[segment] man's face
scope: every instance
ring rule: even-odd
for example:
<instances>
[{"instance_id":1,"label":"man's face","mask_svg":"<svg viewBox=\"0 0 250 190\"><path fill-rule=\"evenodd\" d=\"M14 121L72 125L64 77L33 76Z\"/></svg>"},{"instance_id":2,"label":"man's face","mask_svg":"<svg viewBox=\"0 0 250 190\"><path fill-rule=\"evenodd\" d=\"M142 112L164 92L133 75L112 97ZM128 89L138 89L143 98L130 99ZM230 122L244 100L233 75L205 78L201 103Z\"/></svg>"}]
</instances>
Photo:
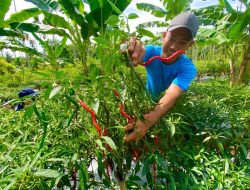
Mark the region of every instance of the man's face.
<instances>
[{"instance_id":1,"label":"man's face","mask_svg":"<svg viewBox=\"0 0 250 190\"><path fill-rule=\"evenodd\" d=\"M168 32L163 33L162 38L163 42L162 47L162 57L168 57L175 53L176 51L181 50L185 51L188 50L189 46L190 48L194 42L192 39L190 31L186 28L182 27L183 28L178 28L171 31L166 31Z\"/></svg>"}]
</instances>

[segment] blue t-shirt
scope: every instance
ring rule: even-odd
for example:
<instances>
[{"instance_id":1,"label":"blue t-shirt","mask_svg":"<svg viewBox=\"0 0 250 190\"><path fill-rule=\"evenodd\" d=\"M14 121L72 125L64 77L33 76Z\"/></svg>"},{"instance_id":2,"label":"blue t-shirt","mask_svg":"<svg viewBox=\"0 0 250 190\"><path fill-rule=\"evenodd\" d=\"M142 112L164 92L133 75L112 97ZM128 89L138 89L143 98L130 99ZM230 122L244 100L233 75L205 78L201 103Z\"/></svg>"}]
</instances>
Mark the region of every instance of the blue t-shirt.
<instances>
[{"instance_id":1,"label":"blue t-shirt","mask_svg":"<svg viewBox=\"0 0 250 190\"><path fill-rule=\"evenodd\" d=\"M146 87L148 91L151 95L154 100L157 100L160 96L160 94L166 90L172 83L177 85L178 86L183 90L187 90L191 82L194 78L196 74L196 69L194 65L191 60L185 55L181 55L173 64L169 64L169 65L163 63L161 60L157 59L151 62L150 65L146 66L147 76L147 82ZM154 56L161 56L162 54L162 46L157 46L149 45L145 47L146 49L146 53L144 57L144 62Z\"/></svg>"}]
</instances>

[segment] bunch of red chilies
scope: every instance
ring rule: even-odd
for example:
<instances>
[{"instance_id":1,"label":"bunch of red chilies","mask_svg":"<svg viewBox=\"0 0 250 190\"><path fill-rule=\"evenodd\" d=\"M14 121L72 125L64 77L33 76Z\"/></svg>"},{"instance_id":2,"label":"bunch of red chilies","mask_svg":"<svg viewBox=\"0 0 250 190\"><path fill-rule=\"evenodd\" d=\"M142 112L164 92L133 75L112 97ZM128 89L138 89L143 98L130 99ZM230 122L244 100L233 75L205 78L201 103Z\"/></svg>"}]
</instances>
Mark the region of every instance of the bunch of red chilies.
<instances>
[{"instance_id":1,"label":"bunch of red chilies","mask_svg":"<svg viewBox=\"0 0 250 190\"><path fill-rule=\"evenodd\" d=\"M161 60L163 64L167 64L172 62L172 61L177 59L180 55L185 54L185 52L181 50L179 50L174 53L174 54L167 58L164 58L159 56L155 56L151 58L143 64L140 65L146 66L150 65L150 63L156 59L157 59ZM87 111L89 112L92 118L92 122L98 133L100 139L102 136L102 131L97 121L94 111L87 106L82 100L79 100L80 105ZM125 109L123 104L121 101L120 106L120 113L126 118L128 123L131 123L136 121L134 117L130 116L129 114L125 112ZM133 150L133 156L134 160L138 161L140 157L140 153L137 150ZM153 168L154 185L156 186L156 182L157 178L156 173L156 164L154 161ZM111 164L108 163L106 167L106 172L109 177L110 177L109 171L109 167L112 170ZM121 98L121 97L117 90L114 89L113 91L115 96L119 99ZM155 136L154 141L155 144L158 148L159 140L158 136ZM108 136L107 130L108 129L104 128L104 135L107 136ZM108 144L107 146L108 149L111 153L112 149Z\"/></svg>"}]
</instances>

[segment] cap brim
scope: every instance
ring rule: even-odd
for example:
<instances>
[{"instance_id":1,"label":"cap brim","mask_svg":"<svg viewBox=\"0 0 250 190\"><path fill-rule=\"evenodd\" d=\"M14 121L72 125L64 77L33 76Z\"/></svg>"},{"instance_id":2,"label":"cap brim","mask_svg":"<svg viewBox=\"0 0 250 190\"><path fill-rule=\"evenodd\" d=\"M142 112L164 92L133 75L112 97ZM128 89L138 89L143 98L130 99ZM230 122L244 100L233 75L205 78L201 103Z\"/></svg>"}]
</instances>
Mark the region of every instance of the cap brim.
<instances>
[{"instance_id":1,"label":"cap brim","mask_svg":"<svg viewBox=\"0 0 250 190\"><path fill-rule=\"evenodd\" d=\"M178 28L187 28L190 32L192 36L193 39L194 37L194 36L190 28L184 25L174 25L176 26L171 26L167 28L167 31L172 31Z\"/></svg>"}]
</instances>

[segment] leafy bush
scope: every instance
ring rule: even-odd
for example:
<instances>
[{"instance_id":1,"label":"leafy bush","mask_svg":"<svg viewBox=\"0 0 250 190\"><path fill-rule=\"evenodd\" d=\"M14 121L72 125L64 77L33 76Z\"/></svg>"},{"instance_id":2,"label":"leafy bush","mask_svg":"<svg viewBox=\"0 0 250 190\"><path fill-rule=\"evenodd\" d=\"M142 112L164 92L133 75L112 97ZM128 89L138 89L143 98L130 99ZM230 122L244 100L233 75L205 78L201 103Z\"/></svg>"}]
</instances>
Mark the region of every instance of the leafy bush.
<instances>
[{"instance_id":1,"label":"leafy bush","mask_svg":"<svg viewBox=\"0 0 250 190\"><path fill-rule=\"evenodd\" d=\"M3 75L8 73L12 74L15 73L15 67L11 64L7 62L7 61L2 58L0 58L0 74Z\"/></svg>"},{"instance_id":2,"label":"leafy bush","mask_svg":"<svg viewBox=\"0 0 250 190\"><path fill-rule=\"evenodd\" d=\"M195 62L195 66L197 67L198 75L199 76L205 76L203 75L212 76L217 76L228 75L230 74L230 70L229 65L227 62L219 60L199 60Z\"/></svg>"}]
</instances>

